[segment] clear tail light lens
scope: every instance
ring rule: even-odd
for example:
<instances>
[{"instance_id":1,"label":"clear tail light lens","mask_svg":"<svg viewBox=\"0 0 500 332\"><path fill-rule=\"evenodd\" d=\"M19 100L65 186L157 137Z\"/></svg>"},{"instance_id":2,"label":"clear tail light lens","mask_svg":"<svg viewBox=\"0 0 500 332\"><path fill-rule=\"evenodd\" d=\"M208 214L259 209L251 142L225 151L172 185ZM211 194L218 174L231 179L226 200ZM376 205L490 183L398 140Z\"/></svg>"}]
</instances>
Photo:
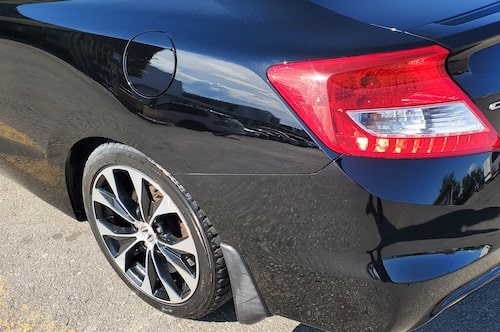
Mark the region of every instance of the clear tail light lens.
<instances>
[{"instance_id":1,"label":"clear tail light lens","mask_svg":"<svg viewBox=\"0 0 500 332\"><path fill-rule=\"evenodd\" d=\"M389 158L425 158L450 156L491 151L497 142L498 135L470 99L451 79L446 72L445 63L449 51L439 46L431 46L411 50L324 60L311 61L277 65L268 69L268 78L272 84L314 134L328 147L337 152L350 155Z\"/></svg>"}]
</instances>

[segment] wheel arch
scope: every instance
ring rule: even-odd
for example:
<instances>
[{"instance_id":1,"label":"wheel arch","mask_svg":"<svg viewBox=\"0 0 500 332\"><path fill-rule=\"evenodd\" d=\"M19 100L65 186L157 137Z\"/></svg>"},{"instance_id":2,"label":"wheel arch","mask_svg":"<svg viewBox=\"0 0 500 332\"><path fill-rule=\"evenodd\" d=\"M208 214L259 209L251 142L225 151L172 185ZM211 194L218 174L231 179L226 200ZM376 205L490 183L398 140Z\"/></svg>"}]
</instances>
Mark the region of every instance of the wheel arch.
<instances>
[{"instance_id":1,"label":"wheel arch","mask_svg":"<svg viewBox=\"0 0 500 332\"><path fill-rule=\"evenodd\" d=\"M69 151L66 159L65 168L65 177L67 188L75 218L79 221L86 221L87 217L84 209L83 198L81 190L83 173L86 161L92 152L99 146L106 143L115 141L108 138L100 137L87 137L74 144Z\"/></svg>"}]
</instances>

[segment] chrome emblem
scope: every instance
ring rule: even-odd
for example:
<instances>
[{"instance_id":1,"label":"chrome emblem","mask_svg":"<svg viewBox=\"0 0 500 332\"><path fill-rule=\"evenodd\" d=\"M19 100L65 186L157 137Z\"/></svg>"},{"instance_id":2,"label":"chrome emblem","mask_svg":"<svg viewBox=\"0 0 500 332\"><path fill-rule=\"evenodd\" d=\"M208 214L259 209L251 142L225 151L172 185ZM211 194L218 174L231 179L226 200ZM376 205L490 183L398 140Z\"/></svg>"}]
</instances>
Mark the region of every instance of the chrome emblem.
<instances>
[{"instance_id":1,"label":"chrome emblem","mask_svg":"<svg viewBox=\"0 0 500 332\"><path fill-rule=\"evenodd\" d=\"M496 101L498 102L491 103L489 106L489 110L494 111L498 109L500 109L500 101Z\"/></svg>"}]
</instances>

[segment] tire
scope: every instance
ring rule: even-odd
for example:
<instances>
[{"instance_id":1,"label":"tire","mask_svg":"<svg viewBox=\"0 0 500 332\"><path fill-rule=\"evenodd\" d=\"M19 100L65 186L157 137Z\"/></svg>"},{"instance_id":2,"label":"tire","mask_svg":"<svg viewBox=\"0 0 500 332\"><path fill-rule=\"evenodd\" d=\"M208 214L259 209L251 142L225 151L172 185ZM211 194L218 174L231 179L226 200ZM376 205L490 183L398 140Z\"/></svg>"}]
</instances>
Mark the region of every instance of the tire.
<instances>
[{"instance_id":1,"label":"tire","mask_svg":"<svg viewBox=\"0 0 500 332\"><path fill-rule=\"evenodd\" d=\"M185 189L169 174L147 157L133 148L117 143L106 143L95 149L88 159L84 169L82 189L85 209L92 231L100 247L113 268L129 287L148 303L164 312L179 317L196 319L204 316L213 311L226 302L231 296L228 274L219 244L220 240L214 227Z\"/></svg>"}]
</instances>

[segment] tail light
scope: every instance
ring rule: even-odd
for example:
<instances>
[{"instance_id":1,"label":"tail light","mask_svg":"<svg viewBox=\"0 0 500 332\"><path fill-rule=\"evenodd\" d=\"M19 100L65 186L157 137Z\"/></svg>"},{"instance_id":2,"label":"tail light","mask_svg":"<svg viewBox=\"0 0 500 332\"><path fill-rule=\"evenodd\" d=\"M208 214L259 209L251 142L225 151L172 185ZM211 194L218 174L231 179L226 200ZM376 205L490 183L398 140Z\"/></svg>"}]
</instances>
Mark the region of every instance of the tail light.
<instances>
[{"instance_id":1,"label":"tail light","mask_svg":"<svg viewBox=\"0 0 500 332\"><path fill-rule=\"evenodd\" d=\"M369 55L275 65L269 69L267 75L272 84L314 134L329 148L339 153L360 156L390 158L427 158L459 155L491 151L497 142L498 135L475 105L447 74L445 64L448 51L439 45L416 49Z\"/></svg>"}]
</instances>

